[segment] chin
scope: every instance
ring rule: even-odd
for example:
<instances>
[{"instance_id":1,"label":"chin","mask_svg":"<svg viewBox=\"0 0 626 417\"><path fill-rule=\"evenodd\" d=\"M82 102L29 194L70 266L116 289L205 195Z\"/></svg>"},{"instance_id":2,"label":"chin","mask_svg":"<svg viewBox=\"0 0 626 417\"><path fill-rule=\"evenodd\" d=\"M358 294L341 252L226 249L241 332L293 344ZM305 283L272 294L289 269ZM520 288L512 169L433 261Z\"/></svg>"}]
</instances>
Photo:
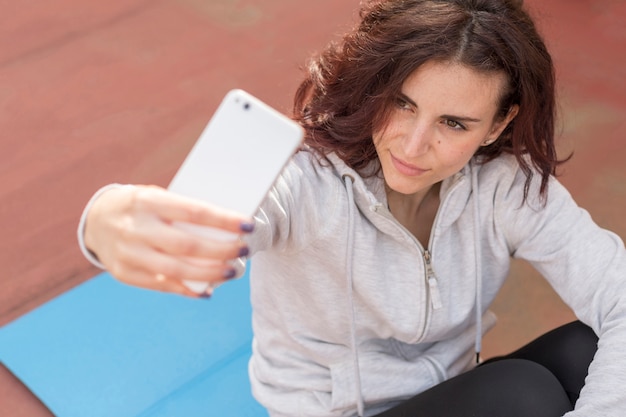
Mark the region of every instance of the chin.
<instances>
[{"instance_id":1,"label":"chin","mask_svg":"<svg viewBox=\"0 0 626 417\"><path fill-rule=\"evenodd\" d=\"M424 182L424 181L406 178L399 179L397 178L391 178L391 180L386 180L387 187L393 191L397 193L407 195L411 195L416 193L427 188L432 185L430 182Z\"/></svg>"}]
</instances>

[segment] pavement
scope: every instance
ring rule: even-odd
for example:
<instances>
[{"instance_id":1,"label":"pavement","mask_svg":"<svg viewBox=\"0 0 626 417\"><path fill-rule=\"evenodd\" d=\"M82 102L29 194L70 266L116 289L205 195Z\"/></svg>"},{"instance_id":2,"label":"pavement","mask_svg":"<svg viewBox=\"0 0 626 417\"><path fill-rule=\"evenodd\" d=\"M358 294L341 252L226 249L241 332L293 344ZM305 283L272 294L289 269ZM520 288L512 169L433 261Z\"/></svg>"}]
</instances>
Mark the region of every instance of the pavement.
<instances>
[{"instance_id":1,"label":"pavement","mask_svg":"<svg viewBox=\"0 0 626 417\"><path fill-rule=\"evenodd\" d=\"M214 0L111 0L104 2L57 0L53 2L2 2L0 21L0 247L0 325L4 325L100 272L83 260L76 246L75 229L83 206L95 189L110 182L167 184L227 89L244 88L283 112L289 112L292 94L301 78L301 68L307 57L356 21L358 1L319 0L315 2ZM559 146L562 156L574 151L573 158L561 170L561 180L598 223L626 238L626 138L626 28L626 0L526 0L555 58L559 88ZM523 262L514 262L510 278L494 306L500 324L485 338L485 357L505 353L544 332L575 317L535 271ZM0 366L0 415L37 417L52 415L5 368Z\"/></svg>"}]
</instances>

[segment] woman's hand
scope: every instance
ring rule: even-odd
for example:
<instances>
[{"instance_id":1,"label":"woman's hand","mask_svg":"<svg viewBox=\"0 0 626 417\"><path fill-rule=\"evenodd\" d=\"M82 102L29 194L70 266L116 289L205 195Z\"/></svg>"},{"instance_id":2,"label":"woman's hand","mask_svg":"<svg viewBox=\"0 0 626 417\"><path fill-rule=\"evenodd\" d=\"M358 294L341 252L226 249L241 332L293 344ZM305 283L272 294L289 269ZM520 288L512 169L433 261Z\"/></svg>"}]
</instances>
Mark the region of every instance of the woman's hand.
<instances>
[{"instance_id":1,"label":"woman's hand","mask_svg":"<svg viewBox=\"0 0 626 417\"><path fill-rule=\"evenodd\" d=\"M109 272L119 280L130 285L195 297L199 296L185 285L182 281L198 281L210 283L208 293L199 295L209 296L212 287L234 277L237 273L229 261L248 254L248 248L240 240L228 241L212 240L183 230L173 225L176 221L211 227L238 234L253 231L253 222L237 214L200 202L176 195L156 186L133 186L109 189L96 199L87 216L84 235L86 247L92 251Z\"/></svg>"}]
</instances>

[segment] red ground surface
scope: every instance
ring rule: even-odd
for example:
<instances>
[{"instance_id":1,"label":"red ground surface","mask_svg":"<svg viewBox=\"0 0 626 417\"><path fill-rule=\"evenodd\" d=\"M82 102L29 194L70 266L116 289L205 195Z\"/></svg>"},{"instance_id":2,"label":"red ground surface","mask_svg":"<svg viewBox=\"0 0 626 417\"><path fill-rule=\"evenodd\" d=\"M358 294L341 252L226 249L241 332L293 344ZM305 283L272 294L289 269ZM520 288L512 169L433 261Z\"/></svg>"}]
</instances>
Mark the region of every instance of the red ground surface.
<instances>
[{"instance_id":1,"label":"red ground surface","mask_svg":"<svg viewBox=\"0 0 626 417\"><path fill-rule=\"evenodd\" d=\"M0 326L98 273L78 253L74 231L83 206L95 189L109 182L153 183L165 185L194 142L224 92L234 87L244 88L286 113L305 58L348 26L356 16L357 1L319 0L315 2L212 0L110 0L106 2L59 0L52 2L2 2L0 20L0 245ZM582 206L589 210L598 223L626 237L626 164L626 70L626 2L622 0L527 0L554 55L557 68L561 114L560 128L563 153L574 150L574 158L562 169L562 179ZM510 279L495 306L501 322L485 341L485 356L506 352L546 330L571 319L572 315L536 273L525 264L515 263ZM0 416L49 416L50 414L4 368L0 366Z\"/></svg>"}]
</instances>

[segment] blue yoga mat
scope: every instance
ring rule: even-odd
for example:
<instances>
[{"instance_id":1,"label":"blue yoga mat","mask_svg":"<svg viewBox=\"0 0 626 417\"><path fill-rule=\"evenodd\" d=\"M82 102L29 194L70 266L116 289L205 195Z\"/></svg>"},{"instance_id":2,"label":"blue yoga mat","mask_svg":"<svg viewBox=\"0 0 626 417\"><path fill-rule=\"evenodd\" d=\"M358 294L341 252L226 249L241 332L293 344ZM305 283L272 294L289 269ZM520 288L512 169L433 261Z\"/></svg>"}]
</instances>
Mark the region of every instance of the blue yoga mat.
<instances>
[{"instance_id":1,"label":"blue yoga mat","mask_svg":"<svg viewBox=\"0 0 626 417\"><path fill-rule=\"evenodd\" d=\"M251 396L247 368L252 339L248 276L220 286L211 300L199 300L134 288L115 281L110 275L103 273L0 329L0 360L37 395L57 417L174 417L183 416L264 417L268 414Z\"/></svg>"}]
</instances>

